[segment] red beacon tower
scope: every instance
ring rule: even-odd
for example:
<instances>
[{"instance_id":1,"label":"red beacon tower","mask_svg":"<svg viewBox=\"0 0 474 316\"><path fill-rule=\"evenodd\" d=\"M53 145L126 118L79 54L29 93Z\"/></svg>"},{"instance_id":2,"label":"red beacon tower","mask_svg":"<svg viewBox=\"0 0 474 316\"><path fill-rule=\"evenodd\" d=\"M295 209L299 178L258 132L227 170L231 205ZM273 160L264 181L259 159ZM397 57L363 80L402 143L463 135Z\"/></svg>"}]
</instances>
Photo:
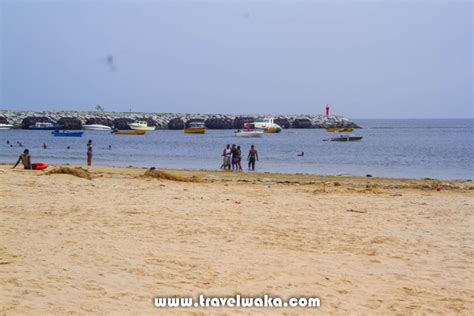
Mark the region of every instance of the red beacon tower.
<instances>
[{"instance_id":1,"label":"red beacon tower","mask_svg":"<svg viewBox=\"0 0 474 316\"><path fill-rule=\"evenodd\" d=\"M328 103L326 106L326 116L329 116L330 114L330 108Z\"/></svg>"}]
</instances>

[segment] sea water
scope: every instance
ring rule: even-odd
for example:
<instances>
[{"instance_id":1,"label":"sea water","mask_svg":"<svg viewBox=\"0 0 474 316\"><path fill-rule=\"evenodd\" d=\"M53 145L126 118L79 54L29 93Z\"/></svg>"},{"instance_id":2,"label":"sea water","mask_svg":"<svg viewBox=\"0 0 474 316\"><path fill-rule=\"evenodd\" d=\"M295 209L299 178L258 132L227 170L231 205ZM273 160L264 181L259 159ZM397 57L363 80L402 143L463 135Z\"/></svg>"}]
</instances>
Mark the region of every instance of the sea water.
<instances>
[{"instance_id":1,"label":"sea water","mask_svg":"<svg viewBox=\"0 0 474 316\"><path fill-rule=\"evenodd\" d=\"M14 163L24 148L28 148L35 162L44 162L52 164L86 165L87 140L92 139L94 146L94 165L199 169L218 170L222 162L221 154L227 144L236 144L242 147L242 164L246 170L246 157L251 144L255 145L259 156L256 168L258 172L302 173L328 175L355 175L364 176L368 174L377 177L461 179L474 179L474 119L416 120L392 120L360 119L354 121L362 127L353 133L364 138L360 141L352 142L328 142L322 140L331 137L337 137L336 133L328 133L323 129L287 129L278 134L266 134L259 138L245 138L233 137L233 130L210 130L205 134L185 134L180 130L160 130L148 132L143 136L114 135L109 132L95 131L85 131L82 138L54 137L50 131L4 130L0 131L0 163ZM24 147L19 147L17 142L21 142ZM303 158L297 155L304 151ZM47 149L43 149L43 144L47 144ZM7 145L7 140L14 146Z\"/></svg>"}]
</instances>

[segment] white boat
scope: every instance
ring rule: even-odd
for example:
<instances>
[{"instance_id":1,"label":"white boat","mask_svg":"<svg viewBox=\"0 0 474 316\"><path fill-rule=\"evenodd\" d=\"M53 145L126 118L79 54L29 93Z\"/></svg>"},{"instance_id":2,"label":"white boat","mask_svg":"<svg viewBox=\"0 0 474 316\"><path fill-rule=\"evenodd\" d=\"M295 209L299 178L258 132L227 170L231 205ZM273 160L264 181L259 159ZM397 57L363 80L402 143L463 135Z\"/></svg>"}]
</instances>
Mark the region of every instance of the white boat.
<instances>
[{"instance_id":1,"label":"white boat","mask_svg":"<svg viewBox=\"0 0 474 316\"><path fill-rule=\"evenodd\" d=\"M14 125L10 124L6 124L0 123L0 130L5 130L14 128Z\"/></svg>"},{"instance_id":2,"label":"white boat","mask_svg":"<svg viewBox=\"0 0 474 316\"><path fill-rule=\"evenodd\" d=\"M129 124L129 127L134 130L148 131L155 130L155 126L148 126L147 122L145 121L136 121L136 122Z\"/></svg>"},{"instance_id":3,"label":"white boat","mask_svg":"<svg viewBox=\"0 0 474 316\"><path fill-rule=\"evenodd\" d=\"M236 130L238 131L234 132L234 136L239 137L261 137L264 133L264 131L263 130L251 129L244 129L242 130Z\"/></svg>"},{"instance_id":4,"label":"white boat","mask_svg":"<svg viewBox=\"0 0 474 316\"><path fill-rule=\"evenodd\" d=\"M266 133L277 133L281 132L282 128L278 124L274 123L274 118L264 118L254 121L256 122L250 123L257 129L261 129Z\"/></svg>"},{"instance_id":5,"label":"white boat","mask_svg":"<svg viewBox=\"0 0 474 316\"><path fill-rule=\"evenodd\" d=\"M102 131L110 131L111 129L111 127L105 125L97 124L91 124L87 125L84 125L82 126L84 130Z\"/></svg>"}]
</instances>

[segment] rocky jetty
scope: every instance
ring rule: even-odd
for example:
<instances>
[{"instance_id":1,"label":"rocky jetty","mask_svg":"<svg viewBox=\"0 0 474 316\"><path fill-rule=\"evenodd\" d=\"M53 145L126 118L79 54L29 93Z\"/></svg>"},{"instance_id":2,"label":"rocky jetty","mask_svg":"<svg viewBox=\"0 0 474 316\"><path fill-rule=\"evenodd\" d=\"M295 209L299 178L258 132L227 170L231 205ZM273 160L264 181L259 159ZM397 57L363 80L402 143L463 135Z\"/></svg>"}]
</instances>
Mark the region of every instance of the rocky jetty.
<instances>
[{"instance_id":1,"label":"rocky jetty","mask_svg":"<svg viewBox=\"0 0 474 316\"><path fill-rule=\"evenodd\" d=\"M251 123L255 121L255 117L249 116L239 116L235 118L233 122L233 128L236 129L241 129L243 128L245 123Z\"/></svg>"},{"instance_id":2,"label":"rocky jetty","mask_svg":"<svg viewBox=\"0 0 474 316\"><path fill-rule=\"evenodd\" d=\"M312 128L312 123L309 119L305 118L300 118L302 119L295 119L292 124L292 128Z\"/></svg>"},{"instance_id":3,"label":"rocky jetty","mask_svg":"<svg viewBox=\"0 0 474 316\"><path fill-rule=\"evenodd\" d=\"M113 122L112 119L108 118L96 117L90 117L92 118L88 118L85 123L87 125L97 125L95 124L103 125L111 127L113 126Z\"/></svg>"},{"instance_id":4,"label":"rocky jetty","mask_svg":"<svg viewBox=\"0 0 474 316\"><path fill-rule=\"evenodd\" d=\"M65 129L72 130L78 130L82 129L82 124L81 120L75 117L63 117L65 118L61 118L57 121L58 125L64 125Z\"/></svg>"},{"instance_id":5,"label":"rocky jetty","mask_svg":"<svg viewBox=\"0 0 474 316\"><path fill-rule=\"evenodd\" d=\"M184 129L185 125L185 122L180 118L172 118L168 123L168 129L173 130Z\"/></svg>"},{"instance_id":6,"label":"rocky jetty","mask_svg":"<svg viewBox=\"0 0 474 316\"><path fill-rule=\"evenodd\" d=\"M31 126L35 125L37 122L42 123L54 123L55 121L50 118L46 116L30 116L26 117L20 121L9 120L7 116L7 119L10 124L20 127L24 129L28 129Z\"/></svg>"},{"instance_id":7,"label":"rocky jetty","mask_svg":"<svg viewBox=\"0 0 474 316\"><path fill-rule=\"evenodd\" d=\"M182 129L192 121L203 121L208 129L229 129L242 128L244 123L253 121L258 118L265 117L274 117L276 123L285 128L323 128L338 127L336 128L349 127L358 128L357 124L342 116L335 115L327 116L321 114L319 115L239 115L217 114L200 114L124 112L77 111L44 111L40 112L28 111L18 111L0 110L0 122L5 123L13 124L19 128L25 128L38 122L62 123L69 129L79 129L85 124L101 124L109 126L113 126L119 129L129 129L128 124L134 121L139 120L147 121L150 126L155 126L159 129Z\"/></svg>"}]
</instances>

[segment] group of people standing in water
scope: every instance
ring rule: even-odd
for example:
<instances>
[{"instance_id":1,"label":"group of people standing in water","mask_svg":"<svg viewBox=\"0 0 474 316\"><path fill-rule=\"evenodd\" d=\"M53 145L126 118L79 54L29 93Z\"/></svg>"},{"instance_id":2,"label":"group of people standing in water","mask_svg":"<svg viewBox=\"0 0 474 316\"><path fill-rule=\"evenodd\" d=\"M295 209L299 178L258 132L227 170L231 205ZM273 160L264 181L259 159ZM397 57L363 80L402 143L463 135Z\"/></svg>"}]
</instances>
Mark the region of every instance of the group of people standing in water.
<instances>
[{"instance_id":1,"label":"group of people standing in water","mask_svg":"<svg viewBox=\"0 0 474 316\"><path fill-rule=\"evenodd\" d=\"M226 149L225 147L222 154L223 160L223 164L221 165L221 169L228 170L242 171L243 169L241 163L242 158L242 154L241 147L234 144L233 145L227 144ZM259 160L258 153L254 145L251 145L250 149L247 156L249 170L255 171L255 163ZM31 156L28 149L25 149L23 153L19 157L13 168L15 168L21 161L25 169L32 169ZM86 145L87 147L87 165L90 166L92 165L93 155L93 147L92 140L89 140ZM46 149L49 147L44 143L42 148ZM7 140L7 145L11 144ZM111 145L109 145L109 149L111 149ZM71 148L68 145L67 149Z\"/></svg>"},{"instance_id":2,"label":"group of people standing in water","mask_svg":"<svg viewBox=\"0 0 474 316\"><path fill-rule=\"evenodd\" d=\"M231 170L242 171L243 169L241 164L242 156L241 147L234 144L231 147L228 143L222 154L223 159L223 163L220 168L226 170ZM254 171L255 169L255 162L258 161L258 154L256 149L252 144L247 157L248 163L248 169Z\"/></svg>"}]
</instances>

